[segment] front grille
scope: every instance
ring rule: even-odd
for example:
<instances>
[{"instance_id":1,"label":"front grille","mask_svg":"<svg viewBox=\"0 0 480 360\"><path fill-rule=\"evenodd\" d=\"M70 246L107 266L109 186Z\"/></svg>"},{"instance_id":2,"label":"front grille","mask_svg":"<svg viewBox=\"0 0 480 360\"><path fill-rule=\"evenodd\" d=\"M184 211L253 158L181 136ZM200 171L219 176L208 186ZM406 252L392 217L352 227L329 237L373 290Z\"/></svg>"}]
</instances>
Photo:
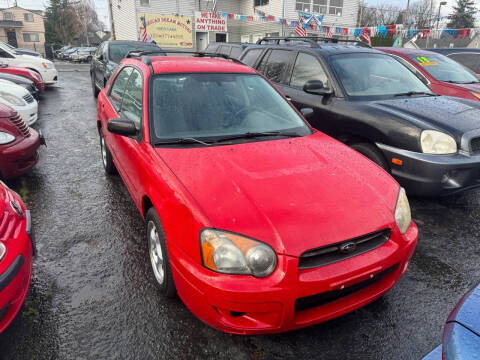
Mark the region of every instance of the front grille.
<instances>
[{"instance_id":1,"label":"front grille","mask_svg":"<svg viewBox=\"0 0 480 360\"><path fill-rule=\"evenodd\" d=\"M385 229L348 240L337 243L314 249L309 250L300 255L299 262L299 269L308 269L323 266L350 258L359 255L377 248L387 242L390 237L390 229ZM349 246L349 250L345 248Z\"/></svg>"},{"instance_id":2,"label":"front grille","mask_svg":"<svg viewBox=\"0 0 480 360\"><path fill-rule=\"evenodd\" d=\"M472 138L470 144L471 152L476 152L480 151L480 137L475 137L477 138Z\"/></svg>"},{"instance_id":3,"label":"front grille","mask_svg":"<svg viewBox=\"0 0 480 360\"><path fill-rule=\"evenodd\" d=\"M20 132L22 134L26 137L29 137L30 135L30 131L28 126L18 114L14 115L15 116L10 117L10 121Z\"/></svg>"},{"instance_id":4,"label":"front grille","mask_svg":"<svg viewBox=\"0 0 480 360\"><path fill-rule=\"evenodd\" d=\"M394 271L398 268L399 264L398 263L379 273L373 277L348 287L343 289L330 291L306 297L296 299L295 304L295 310L296 312L310 309L316 307L321 306L340 299L353 294L370 286L377 282L390 273Z\"/></svg>"},{"instance_id":5,"label":"front grille","mask_svg":"<svg viewBox=\"0 0 480 360\"><path fill-rule=\"evenodd\" d=\"M23 99L28 103L32 103L34 100L33 96L30 94L28 94L24 96L23 95Z\"/></svg>"}]
</instances>

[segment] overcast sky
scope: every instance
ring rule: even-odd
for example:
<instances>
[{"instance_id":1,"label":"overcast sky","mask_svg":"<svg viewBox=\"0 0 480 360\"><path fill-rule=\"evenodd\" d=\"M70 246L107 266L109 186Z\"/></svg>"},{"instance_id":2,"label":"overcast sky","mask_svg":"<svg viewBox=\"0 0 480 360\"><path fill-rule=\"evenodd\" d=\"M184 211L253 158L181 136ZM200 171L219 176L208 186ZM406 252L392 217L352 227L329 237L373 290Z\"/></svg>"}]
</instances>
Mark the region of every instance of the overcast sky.
<instances>
[{"instance_id":1,"label":"overcast sky","mask_svg":"<svg viewBox=\"0 0 480 360\"><path fill-rule=\"evenodd\" d=\"M109 20L108 15L107 0L93 0L92 2L94 3L100 20L103 21L107 29L109 29ZM49 0L17 0L18 6L28 9L40 10L44 10L47 5L48 7ZM0 0L0 7L9 7L14 5L15 1L13 0Z\"/></svg>"}]
</instances>

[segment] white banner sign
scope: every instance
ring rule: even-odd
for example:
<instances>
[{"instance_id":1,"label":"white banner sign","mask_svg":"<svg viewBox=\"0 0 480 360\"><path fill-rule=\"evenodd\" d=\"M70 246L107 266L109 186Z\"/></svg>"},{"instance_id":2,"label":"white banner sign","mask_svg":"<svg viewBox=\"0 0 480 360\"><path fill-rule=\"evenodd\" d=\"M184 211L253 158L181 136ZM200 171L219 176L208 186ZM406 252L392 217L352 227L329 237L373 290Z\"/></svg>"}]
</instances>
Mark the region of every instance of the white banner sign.
<instances>
[{"instance_id":1,"label":"white banner sign","mask_svg":"<svg viewBox=\"0 0 480 360\"><path fill-rule=\"evenodd\" d=\"M220 13L205 12L201 12L195 11L195 31L200 32L227 32L227 19L221 17Z\"/></svg>"}]
</instances>

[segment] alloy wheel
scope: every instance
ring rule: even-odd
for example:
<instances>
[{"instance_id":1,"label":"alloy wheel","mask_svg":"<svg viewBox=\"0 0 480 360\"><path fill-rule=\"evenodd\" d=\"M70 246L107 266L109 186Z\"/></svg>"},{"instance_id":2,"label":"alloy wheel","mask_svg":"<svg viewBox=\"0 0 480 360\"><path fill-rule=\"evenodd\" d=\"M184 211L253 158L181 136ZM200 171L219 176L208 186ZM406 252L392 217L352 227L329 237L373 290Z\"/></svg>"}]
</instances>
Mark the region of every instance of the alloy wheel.
<instances>
[{"instance_id":1,"label":"alloy wheel","mask_svg":"<svg viewBox=\"0 0 480 360\"><path fill-rule=\"evenodd\" d=\"M162 248L160 240L156 226L153 221L148 221L147 231L149 246L149 253L153 271L156 279L159 284L163 286L165 274L164 267L164 261Z\"/></svg>"}]
</instances>

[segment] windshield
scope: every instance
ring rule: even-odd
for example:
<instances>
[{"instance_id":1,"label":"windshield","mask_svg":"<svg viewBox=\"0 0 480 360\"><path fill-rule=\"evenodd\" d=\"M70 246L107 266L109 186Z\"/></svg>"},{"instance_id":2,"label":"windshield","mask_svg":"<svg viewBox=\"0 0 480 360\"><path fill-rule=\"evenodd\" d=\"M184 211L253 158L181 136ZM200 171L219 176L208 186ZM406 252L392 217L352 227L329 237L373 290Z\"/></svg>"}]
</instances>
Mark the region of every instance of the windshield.
<instances>
[{"instance_id":1,"label":"windshield","mask_svg":"<svg viewBox=\"0 0 480 360\"><path fill-rule=\"evenodd\" d=\"M153 83L153 134L157 139L190 138L212 139L249 133L289 131L298 135L306 135L311 134L311 130L297 113L268 82L258 75L242 74L208 73L195 73L191 74L180 74L160 75L155 77Z\"/></svg>"},{"instance_id":2,"label":"windshield","mask_svg":"<svg viewBox=\"0 0 480 360\"><path fill-rule=\"evenodd\" d=\"M160 48L153 44L146 43L144 44L110 44L109 55L110 60L116 63L120 63L121 60L126 56L128 52L135 50L139 50L150 51L160 50Z\"/></svg>"},{"instance_id":3,"label":"windshield","mask_svg":"<svg viewBox=\"0 0 480 360\"><path fill-rule=\"evenodd\" d=\"M408 55L414 62L420 66L433 77L438 80L441 81L457 83L476 83L480 82L474 74L467 70L461 65L455 61L447 57L440 54L430 54L424 55L419 54L415 55Z\"/></svg>"},{"instance_id":4,"label":"windshield","mask_svg":"<svg viewBox=\"0 0 480 360\"><path fill-rule=\"evenodd\" d=\"M347 95L354 98L362 99L367 97L382 98L387 98L399 94L414 92L423 92L431 94L431 90L407 68L394 58L385 54L363 53L356 54L351 53L332 56L332 66L338 77Z\"/></svg>"}]
</instances>

